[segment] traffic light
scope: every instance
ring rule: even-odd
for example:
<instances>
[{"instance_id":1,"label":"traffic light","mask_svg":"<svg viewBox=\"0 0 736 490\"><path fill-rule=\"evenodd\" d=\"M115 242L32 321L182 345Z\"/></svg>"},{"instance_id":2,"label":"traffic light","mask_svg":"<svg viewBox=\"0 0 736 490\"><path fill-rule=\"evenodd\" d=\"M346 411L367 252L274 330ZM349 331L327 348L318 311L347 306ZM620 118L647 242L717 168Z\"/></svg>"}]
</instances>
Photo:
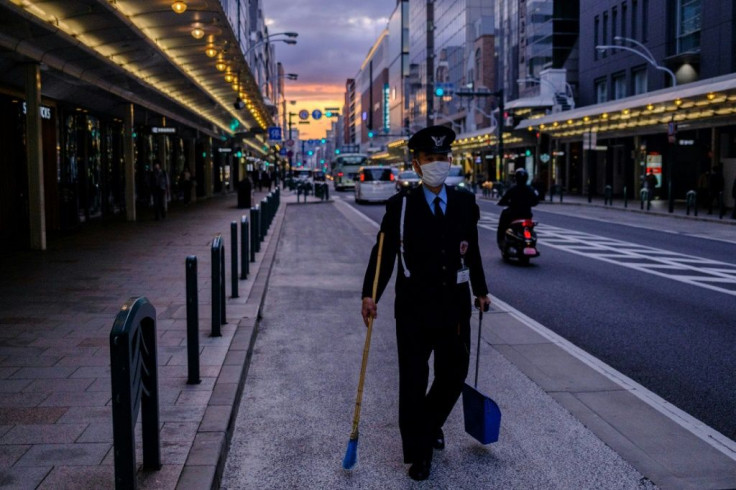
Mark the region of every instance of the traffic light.
<instances>
[{"instance_id":1,"label":"traffic light","mask_svg":"<svg viewBox=\"0 0 736 490\"><path fill-rule=\"evenodd\" d=\"M321 141L320 139L321 144L325 144L326 142L326 138L321 138Z\"/></svg>"},{"instance_id":2,"label":"traffic light","mask_svg":"<svg viewBox=\"0 0 736 490\"><path fill-rule=\"evenodd\" d=\"M435 91L434 89L435 96L439 97L443 97L445 95L445 91L444 84L435 84Z\"/></svg>"},{"instance_id":3,"label":"traffic light","mask_svg":"<svg viewBox=\"0 0 736 490\"><path fill-rule=\"evenodd\" d=\"M313 155L313 151L311 150L309 150L308 153L309 156L312 156Z\"/></svg>"},{"instance_id":4,"label":"traffic light","mask_svg":"<svg viewBox=\"0 0 736 490\"><path fill-rule=\"evenodd\" d=\"M525 152L525 156L529 157L530 155L531 157L531 153L530 149L526 149Z\"/></svg>"},{"instance_id":5,"label":"traffic light","mask_svg":"<svg viewBox=\"0 0 736 490\"><path fill-rule=\"evenodd\" d=\"M368 131L368 136L369 138L373 138L374 136L374 132L371 130Z\"/></svg>"},{"instance_id":6,"label":"traffic light","mask_svg":"<svg viewBox=\"0 0 736 490\"><path fill-rule=\"evenodd\" d=\"M340 154L340 149L335 149L335 154Z\"/></svg>"}]
</instances>

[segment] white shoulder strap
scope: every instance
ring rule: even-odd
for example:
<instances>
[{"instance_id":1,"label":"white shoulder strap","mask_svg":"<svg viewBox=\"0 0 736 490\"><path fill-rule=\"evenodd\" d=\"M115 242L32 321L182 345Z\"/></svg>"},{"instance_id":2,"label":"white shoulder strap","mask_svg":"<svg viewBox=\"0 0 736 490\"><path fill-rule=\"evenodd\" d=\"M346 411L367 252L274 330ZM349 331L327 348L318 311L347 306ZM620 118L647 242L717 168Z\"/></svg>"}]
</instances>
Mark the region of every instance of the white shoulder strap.
<instances>
[{"instance_id":1,"label":"white shoulder strap","mask_svg":"<svg viewBox=\"0 0 736 490\"><path fill-rule=\"evenodd\" d=\"M408 278L410 277L410 272L407 267L405 263L404 256L405 252L404 247L404 239L403 241L405 222L406 200L406 196L404 196L402 200L402 206L400 220L400 256L401 262L405 277Z\"/></svg>"}]
</instances>

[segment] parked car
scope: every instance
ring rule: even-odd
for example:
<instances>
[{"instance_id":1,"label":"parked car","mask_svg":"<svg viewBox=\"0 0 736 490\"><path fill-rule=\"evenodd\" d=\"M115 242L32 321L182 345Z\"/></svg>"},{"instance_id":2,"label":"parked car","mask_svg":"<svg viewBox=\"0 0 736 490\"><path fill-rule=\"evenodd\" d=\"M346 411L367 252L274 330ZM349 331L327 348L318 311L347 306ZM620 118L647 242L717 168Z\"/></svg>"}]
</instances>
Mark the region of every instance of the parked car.
<instances>
[{"instance_id":1,"label":"parked car","mask_svg":"<svg viewBox=\"0 0 736 490\"><path fill-rule=\"evenodd\" d=\"M415 171L411 170L406 170L399 173L396 182L396 190L415 188L421 183L421 179Z\"/></svg>"},{"instance_id":2,"label":"parked car","mask_svg":"<svg viewBox=\"0 0 736 490\"><path fill-rule=\"evenodd\" d=\"M366 166L360 168L355 184L355 201L359 203L368 201L381 202L385 201L396 193L394 172L390 168L381 166Z\"/></svg>"},{"instance_id":3,"label":"parked car","mask_svg":"<svg viewBox=\"0 0 736 490\"><path fill-rule=\"evenodd\" d=\"M445 183L448 187L468 188L468 184L466 181L465 176L463 172L463 167L459 165L452 165L448 176Z\"/></svg>"}]
</instances>

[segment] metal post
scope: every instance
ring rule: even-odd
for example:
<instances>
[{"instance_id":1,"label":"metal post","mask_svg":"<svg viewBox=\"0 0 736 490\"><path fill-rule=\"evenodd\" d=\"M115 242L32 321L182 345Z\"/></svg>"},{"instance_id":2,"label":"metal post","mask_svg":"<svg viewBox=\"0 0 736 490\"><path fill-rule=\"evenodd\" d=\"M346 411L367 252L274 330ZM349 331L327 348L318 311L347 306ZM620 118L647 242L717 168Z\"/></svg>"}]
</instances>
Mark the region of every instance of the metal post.
<instances>
[{"instance_id":1,"label":"metal post","mask_svg":"<svg viewBox=\"0 0 736 490\"><path fill-rule=\"evenodd\" d=\"M237 222L232 220L231 225L231 288L232 298L238 298L238 248L237 244L238 240L237 233Z\"/></svg>"},{"instance_id":2,"label":"metal post","mask_svg":"<svg viewBox=\"0 0 736 490\"><path fill-rule=\"evenodd\" d=\"M246 215L241 215L241 236L240 240L241 244L241 274L240 279L243 280L248 278L249 270L249 234L248 219Z\"/></svg>"},{"instance_id":3,"label":"metal post","mask_svg":"<svg viewBox=\"0 0 736 490\"><path fill-rule=\"evenodd\" d=\"M261 203L262 214L261 221L261 236L260 238L262 242L267 234L269 209L268 200L264 197Z\"/></svg>"},{"instance_id":4,"label":"metal post","mask_svg":"<svg viewBox=\"0 0 736 490\"><path fill-rule=\"evenodd\" d=\"M225 247L223 241L222 248L220 254L220 297L221 321L222 324L227 324L226 317L226 277L225 270L226 272L225 259Z\"/></svg>"},{"instance_id":5,"label":"metal post","mask_svg":"<svg viewBox=\"0 0 736 490\"><path fill-rule=\"evenodd\" d=\"M220 327L223 321L222 311L220 305L223 292L221 276L222 268L221 266L222 262L221 258L222 250L222 237L218 233L213 240L211 250L211 289L212 329L211 336L216 337L221 336Z\"/></svg>"},{"instance_id":6,"label":"metal post","mask_svg":"<svg viewBox=\"0 0 736 490\"><path fill-rule=\"evenodd\" d=\"M199 343L198 338L199 334L198 313L197 269L197 256L188 256L186 259L186 280L187 344L188 372L188 379L187 384L199 384L201 381L200 376L199 353Z\"/></svg>"},{"instance_id":7,"label":"metal post","mask_svg":"<svg viewBox=\"0 0 736 490\"><path fill-rule=\"evenodd\" d=\"M255 246L256 236L256 212L255 207L250 209L250 228L249 232L250 252L250 262L255 262L256 244Z\"/></svg>"},{"instance_id":8,"label":"metal post","mask_svg":"<svg viewBox=\"0 0 736 490\"><path fill-rule=\"evenodd\" d=\"M260 206L256 205L255 208L255 216L256 216L254 224L256 232L255 249L256 252L260 252L260 243L262 240L262 232L261 225L262 215Z\"/></svg>"}]
</instances>

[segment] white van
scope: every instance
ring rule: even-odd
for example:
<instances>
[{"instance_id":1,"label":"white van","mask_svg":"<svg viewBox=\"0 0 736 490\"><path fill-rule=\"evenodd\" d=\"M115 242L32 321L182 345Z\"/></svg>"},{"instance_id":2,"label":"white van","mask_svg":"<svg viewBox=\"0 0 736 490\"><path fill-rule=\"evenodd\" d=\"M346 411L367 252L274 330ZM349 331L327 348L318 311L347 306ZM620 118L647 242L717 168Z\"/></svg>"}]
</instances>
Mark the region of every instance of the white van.
<instances>
[{"instance_id":1,"label":"white van","mask_svg":"<svg viewBox=\"0 0 736 490\"><path fill-rule=\"evenodd\" d=\"M371 201L376 202L382 202L387 200L396 193L395 180L395 175L390 167L380 166L366 166L360 168L355 183L354 194L355 192L355 201L358 203Z\"/></svg>"}]
</instances>

